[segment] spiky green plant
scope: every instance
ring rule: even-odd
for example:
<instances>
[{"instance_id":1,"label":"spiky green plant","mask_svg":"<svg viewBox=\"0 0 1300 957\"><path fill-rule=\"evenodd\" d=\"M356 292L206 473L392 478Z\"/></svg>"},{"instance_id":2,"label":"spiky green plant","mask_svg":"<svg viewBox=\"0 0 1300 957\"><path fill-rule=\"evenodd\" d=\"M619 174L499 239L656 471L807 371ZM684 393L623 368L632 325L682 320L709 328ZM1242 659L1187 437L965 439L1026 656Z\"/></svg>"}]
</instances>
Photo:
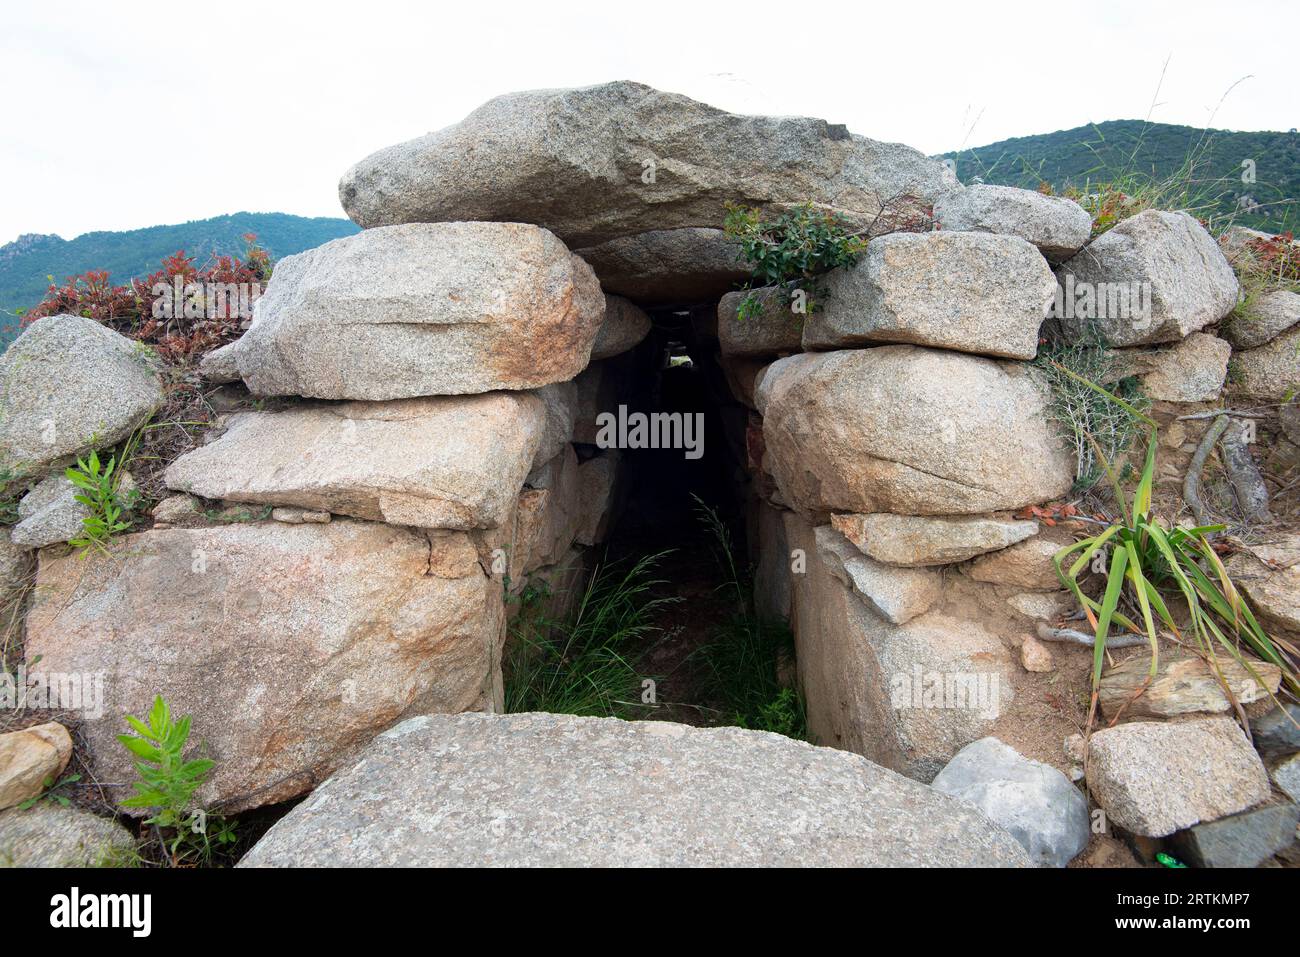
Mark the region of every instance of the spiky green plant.
<instances>
[{"instance_id":1,"label":"spiky green plant","mask_svg":"<svg viewBox=\"0 0 1300 957\"><path fill-rule=\"evenodd\" d=\"M505 710L509 713L539 711L587 716L637 717L643 709L639 705L643 675L638 667L643 641L654 629L651 620L654 609L676 599L651 597L654 588L663 583L652 574L666 552L644 557L632 564L614 562L595 569L573 613L565 620L555 620L523 607L512 624L505 685Z\"/></svg>"},{"instance_id":2,"label":"spiky green plant","mask_svg":"<svg viewBox=\"0 0 1300 957\"><path fill-rule=\"evenodd\" d=\"M1094 442L1094 451L1114 489L1121 518L1097 534L1059 550L1054 557L1057 575L1078 601L1095 632L1089 729L1095 716L1107 637L1113 624L1147 638L1151 652L1147 683L1156 676L1159 652L1158 620L1178 641L1203 654L1231 701L1241 709L1217 662L1219 653L1226 653L1267 690L1267 686L1243 651L1243 644L1260 659L1280 667L1287 689L1300 695L1300 678L1297 674L1298 651L1288 643L1266 634L1205 536L1225 529L1220 525L1165 529L1152 510L1158 426L1148 415L1095 384L1058 365L1058 369L1124 408L1148 429L1145 461L1131 501L1108 458ZM1104 561L1108 549L1110 553L1103 596L1100 602L1084 593L1077 580L1099 553ZM1180 601L1186 610L1186 624L1180 628L1169 607ZM1137 609L1137 620L1119 610L1122 598Z\"/></svg>"}]
</instances>

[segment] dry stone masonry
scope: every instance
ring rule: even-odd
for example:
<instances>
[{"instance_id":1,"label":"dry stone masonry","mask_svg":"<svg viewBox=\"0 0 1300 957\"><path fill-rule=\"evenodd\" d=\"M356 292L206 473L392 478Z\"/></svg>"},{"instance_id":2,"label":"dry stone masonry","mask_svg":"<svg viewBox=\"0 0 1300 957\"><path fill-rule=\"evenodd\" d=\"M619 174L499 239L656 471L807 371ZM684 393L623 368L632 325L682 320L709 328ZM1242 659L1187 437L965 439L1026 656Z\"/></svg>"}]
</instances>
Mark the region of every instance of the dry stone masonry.
<instances>
[{"instance_id":1,"label":"dry stone masonry","mask_svg":"<svg viewBox=\"0 0 1300 957\"><path fill-rule=\"evenodd\" d=\"M1093 735L1088 756L1061 744L1076 730L1061 699L1082 691L1057 677L1092 656L1089 649L1038 640L1075 611L1051 560L1072 538L1034 508L1070 496L1080 466L1052 416L1053 391L1035 360L1047 328L1076 343L1103 342L1143 383L1166 417L1218 400L1227 380L1275 402L1295 386L1300 296L1276 292L1243 319L1234 268L1203 226L1184 212L1143 211L1093 239L1091 216L1073 201L1000 186L961 187L943 164L817 119L739 116L635 83L501 95L449 128L374 152L343 174L338 195L363 232L280 261L243 338L203 358L202 376L259 402L222 417L200 445L169 464L153 523L82 557L66 548L82 518L57 472L77 455L122 441L164 401L153 357L93 320L61 315L33 323L0 359L0 466L37 477L0 556L16 569L40 545L25 626L25 656L49 671L104 674L103 718L82 721L89 768L119 800L131 763L116 742L122 715L146 713L156 693L193 720L199 746L217 765L199 800L228 814L312 793L245 858L244 865L693 864L1067 865L1090 841L1091 809L1133 836L1179 836L1197 862L1226 860L1224 828L1251 827L1256 864L1294 823L1300 737L1263 695L1248 695L1258 753L1201 660L1169 658L1137 708L1118 713L1145 675L1146 658L1120 658L1102 683L1102 712L1121 721ZM502 659L511 604L528 582L579 583L626 502L626 459L598 441L598 416L616 411L649 366L651 332L667 317L714 350L733 397L721 418L750 523L758 609L791 623L812 746L763 733L535 714L503 716ZM820 308L797 316L786 289L737 289L750 273L721 227L729 202L779 212L809 202L857 227L886 226L855 264L826 274ZM1300 552L1293 537L1258 543L1229 562L1263 622L1300 636ZM68 757L48 726L0 736L0 808L20 802ZM50 823L48 859L89 860L120 837L70 818ZM1093 320L1075 308L1119 288L1130 311ZM1207 420L1177 421L1166 449L1189 457ZM890 233L888 225L922 214L934 229ZM16 825L0 813L0 854Z\"/></svg>"}]
</instances>

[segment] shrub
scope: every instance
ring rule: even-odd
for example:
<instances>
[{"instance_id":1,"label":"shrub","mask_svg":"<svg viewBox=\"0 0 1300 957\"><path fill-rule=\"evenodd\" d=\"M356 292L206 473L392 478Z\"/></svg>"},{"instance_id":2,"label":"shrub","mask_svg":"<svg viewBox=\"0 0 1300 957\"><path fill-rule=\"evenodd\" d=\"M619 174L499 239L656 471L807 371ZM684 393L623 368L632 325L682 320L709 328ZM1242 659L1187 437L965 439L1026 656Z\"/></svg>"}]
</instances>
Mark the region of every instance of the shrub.
<instances>
[{"instance_id":1,"label":"shrub","mask_svg":"<svg viewBox=\"0 0 1300 957\"><path fill-rule=\"evenodd\" d=\"M806 298L802 308L806 312L817 311L823 292L813 280L834 268L853 265L866 248L867 236L854 232L837 216L806 203L765 222L759 209L728 204L724 227L726 234L739 241L741 253L753 268L753 276L745 288L773 286L779 288L792 304L800 291ZM761 308L761 300L752 292L741 301L737 317L740 322L757 315Z\"/></svg>"},{"instance_id":2,"label":"shrub","mask_svg":"<svg viewBox=\"0 0 1300 957\"><path fill-rule=\"evenodd\" d=\"M81 536L70 540L69 544L81 549L83 557L93 547L104 553L106 544L117 534L130 528L131 524L125 517L139 498L138 491L124 494L119 491L120 474L115 458L110 457L106 465L102 466L97 453L92 450L86 458L77 460L76 466L65 469L65 476L81 492L74 497L90 511L82 518L83 532Z\"/></svg>"},{"instance_id":3,"label":"shrub","mask_svg":"<svg viewBox=\"0 0 1300 957\"><path fill-rule=\"evenodd\" d=\"M1127 408L1146 409L1150 402L1140 393L1136 377L1123 378L1113 388L1127 402L1125 407L1118 406L1083 383L1111 381L1115 363L1103 344L1075 343L1052 343L1041 349L1034 365L1046 378L1051 394L1048 415L1074 452L1076 464L1075 494L1087 491L1104 477L1104 470L1095 448L1110 462L1119 462L1128 454L1140 433L1139 420Z\"/></svg>"},{"instance_id":4,"label":"shrub","mask_svg":"<svg viewBox=\"0 0 1300 957\"><path fill-rule=\"evenodd\" d=\"M114 285L106 271L92 271L68 278L61 286L52 281L44 300L22 316L23 327L40 318L60 314L72 314L90 318L154 348L167 363L186 365L198 359L201 355L240 336L242 320L228 308L208 310L205 302L202 317L185 318L185 309L172 307L173 317L155 317L153 306L155 285L174 288L176 284L258 284L270 278L272 267L268 253L257 245L254 233L245 235L248 246L243 257L217 256L200 268L182 249L162 261L161 268L144 279L133 279L126 285Z\"/></svg>"}]
</instances>

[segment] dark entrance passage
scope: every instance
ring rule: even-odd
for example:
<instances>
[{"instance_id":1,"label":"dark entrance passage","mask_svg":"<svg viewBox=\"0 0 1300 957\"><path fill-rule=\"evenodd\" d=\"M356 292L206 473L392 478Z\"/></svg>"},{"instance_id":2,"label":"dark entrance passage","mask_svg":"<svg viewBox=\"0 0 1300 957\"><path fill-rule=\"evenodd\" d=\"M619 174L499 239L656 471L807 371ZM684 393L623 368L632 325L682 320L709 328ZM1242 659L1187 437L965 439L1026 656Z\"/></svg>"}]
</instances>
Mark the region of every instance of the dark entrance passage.
<instances>
[{"instance_id":1,"label":"dark entrance passage","mask_svg":"<svg viewBox=\"0 0 1300 957\"><path fill-rule=\"evenodd\" d=\"M644 648L643 669L655 676L659 706L652 717L698 725L730 724L725 702L710 699L709 662L702 660L701 650L732 626L738 611L735 588L728 584L727 557L719 526L726 529L731 559L743 575L747 564L746 509L748 478L741 459L749 411L732 397L718 359L716 341L706 333L709 308L654 314L655 326L638 350L626 403L629 411L689 416L702 425L697 451L680 448L625 448L626 504L605 545L605 560L632 563L647 555L657 555L655 597L673 600L654 610L655 633Z\"/></svg>"}]
</instances>

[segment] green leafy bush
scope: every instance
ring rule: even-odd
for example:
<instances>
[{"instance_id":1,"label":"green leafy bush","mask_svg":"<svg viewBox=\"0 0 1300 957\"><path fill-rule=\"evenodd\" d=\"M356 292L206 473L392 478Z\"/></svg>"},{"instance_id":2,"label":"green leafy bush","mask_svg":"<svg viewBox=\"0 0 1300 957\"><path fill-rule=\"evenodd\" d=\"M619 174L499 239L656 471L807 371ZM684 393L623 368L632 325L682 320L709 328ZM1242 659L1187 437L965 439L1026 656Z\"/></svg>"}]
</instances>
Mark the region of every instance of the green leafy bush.
<instances>
[{"instance_id":1,"label":"green leafy bush","mask_svg":"<svg viewBox=\"0 0 1300 957\"><path fill-rule=\"evenodd\" d=\"M162 839L174 865L183 860L192 860L205 864L211 863L215 850L235 845L237 838L234 825L222 817L191 810L194 793L204 784L215 763L208 759L186 759L184 755L191 728L190 715L174 720L164 698L158 695L145 721L129 715L124 718L136 734L118 735L118 741L139 760L134 763L140 778L132 785L135 794L121 802L121 807L150 809L155 812L144 822L168 833Z\"/></svg>"},{"instance_id":2,"label":"green leafy bush","mask_svg":"<svg viewBox=\"0 0 1300 957\"><path fill-rule=\"evenodd\" d=\"M866 247L868 237L853 230L836 215L806 203L781 214L771 221L765 221L761 210L728 203L724 226L726 234L739 242L741 253L753 268L753 277L746 288L776 286L790 296L800 289L807 295L806 311L811 312L819 308L821 291L814 280L834 268L854 265ZM738 315L741 321L756 315L762 304L752 291L742 302Z\"/></svg>"},{"instance_id":3,"label":"green leafy bush","mask_svg":"<svg viewBox=\"0 0 1300 957\"><path fill-rule=\"evenodd\" d=\"M104 551L106 544L116 535L130 528L131 524L125 517L138 496L130 493L123 495L119 493L119 475L116 469L116 459L112 457L102 466L97 453L92 450L86 458L77 460L76 466L65 470L66 478L81 491L74 499L89 509L89 514L83 517L83 534L69 543L81 549L83 557L92 547Z\"/></svg>"}]
</instances>

